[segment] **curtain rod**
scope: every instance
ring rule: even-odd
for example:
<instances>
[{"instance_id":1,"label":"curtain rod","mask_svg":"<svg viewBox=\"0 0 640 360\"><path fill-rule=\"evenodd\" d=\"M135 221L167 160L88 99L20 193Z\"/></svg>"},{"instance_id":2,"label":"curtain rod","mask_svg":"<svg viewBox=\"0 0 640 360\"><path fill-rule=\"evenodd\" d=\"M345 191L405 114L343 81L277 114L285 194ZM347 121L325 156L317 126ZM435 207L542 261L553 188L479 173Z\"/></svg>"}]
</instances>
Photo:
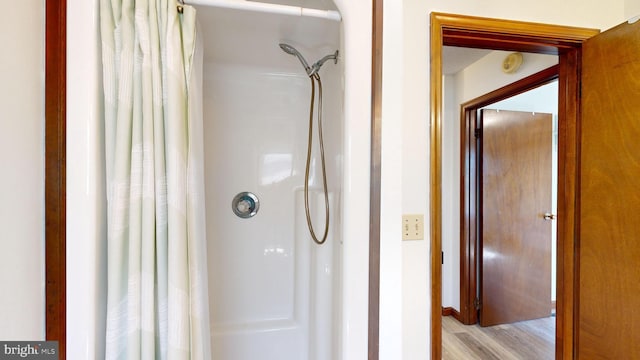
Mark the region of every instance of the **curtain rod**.
<instances>
[{"instance_id":1,"label":"curtain rod","mask_svg":"<svg viewBox=\"0 0 640 360\"><path fill-rule=\"evenodd\" d=\"M315 17L337 21L341 21L341 15L338 11L330 10L322 10L306 8L295 6L275 4L243 0L186 0L184 3L188 5L196 5L217 7L252 11L288 15Z\"/></svg>"}]
</instances>

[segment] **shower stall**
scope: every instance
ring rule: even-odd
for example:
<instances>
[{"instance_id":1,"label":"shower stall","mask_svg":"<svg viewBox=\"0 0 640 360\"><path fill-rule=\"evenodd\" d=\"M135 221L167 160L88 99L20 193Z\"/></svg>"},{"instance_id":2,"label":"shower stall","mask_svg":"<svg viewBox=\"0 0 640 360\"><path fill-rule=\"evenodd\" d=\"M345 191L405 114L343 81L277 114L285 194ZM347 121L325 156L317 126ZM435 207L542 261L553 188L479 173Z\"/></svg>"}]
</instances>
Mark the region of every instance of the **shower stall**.
<instances>
[{"instance_id":1,"label":"shower stall","mask_svg":"<svg viewBox=\"0 0 640 360\"><path fill-rule=\"evenodd\" d=\"M213 359L339 359L341 265L342 247L340 210L342 178L343 106L343 62L327 62L320 70L304 65L281 49L280 43L286 43L290 52L297 48L308 59L318 59L340 47L340 21L274 14L206 6L197 6L204 50L204 122L205 170L211 338ZM308 197L311 219L321 238L326 221L330 223L325 244L318 245L311 239L305 215L304 186L308 136L311 85L307 69L323 79L323 135L330 217L325 219L325 200L319 143L315 135L311 150ZM318 134L315 115L314 134Z\"/></svg>"},{"instance_id":2,"label":"shower stall","mask_svg":"<svg viewBox=\"0 0 640 360\"><path fill-rule=\"evenodd\" d=\"M369 170L371 89L371 3L335 0L277 0L275 5L243 0L194 0L204 58L202 70L205 159L205 200L207 227L209 306L213 360L273 359L284 360L359 359L367 356ZM104 353L106 277L106 215L101 107L101 64L99 48L97 0L69 0L68 27L67 212L67 358L102 358ZM310 76L322 79L322 129L325 166L322 165L316 112L313 121L313 139L308 167L307 212L305 208L305 176L312 86ZM243 9L276 8L284 5L323 10L301 12L303 16ZM321 240L327 220L329 224L325 243L317 244L309 233L310 223ZM326 218L325 197L330 209ZM322 175L326 174L326 197ZM226 6L208 6L222 1ZM300 60L310 60L305 67Z\"/></svg>"}]
</instances>

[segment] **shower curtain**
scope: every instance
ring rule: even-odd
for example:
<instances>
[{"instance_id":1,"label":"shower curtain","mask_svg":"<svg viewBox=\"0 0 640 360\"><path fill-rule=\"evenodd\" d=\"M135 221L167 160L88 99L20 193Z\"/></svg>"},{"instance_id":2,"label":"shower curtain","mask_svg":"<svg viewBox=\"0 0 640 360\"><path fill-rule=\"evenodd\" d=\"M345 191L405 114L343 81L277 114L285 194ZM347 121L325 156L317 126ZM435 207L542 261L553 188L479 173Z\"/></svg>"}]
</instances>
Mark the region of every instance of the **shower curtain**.
<instances>
[{"instance_id":1,"label":"shower curtain","mask_svg":"<svg viewBox=\"0 0 640 360\"><path fill-rule=\"evenodd\" d=\"M202 47L197 45L195 9L184 5L182 13L178 13L175 0L101 0L100 15L102 46L108 217L106 359L210 359L210 351L205 230L201 91Z\"/></svg>"}]
</instances>

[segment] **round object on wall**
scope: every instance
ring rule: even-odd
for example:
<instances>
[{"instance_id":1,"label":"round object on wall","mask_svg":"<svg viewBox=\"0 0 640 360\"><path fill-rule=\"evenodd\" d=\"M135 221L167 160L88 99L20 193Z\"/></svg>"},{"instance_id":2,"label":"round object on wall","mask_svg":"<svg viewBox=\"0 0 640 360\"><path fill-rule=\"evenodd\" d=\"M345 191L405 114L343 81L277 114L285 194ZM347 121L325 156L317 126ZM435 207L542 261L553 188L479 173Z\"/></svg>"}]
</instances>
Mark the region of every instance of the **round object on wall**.
<instances>
[{"instance_id":1,"label":"round object on wall","mask_svg":"<svg viewBox=\"0 0 640 360\"><path fill-rule=\"evenodd\" d=\"M250 192L241 192L234 197L231 204L233 212L240 218L250 218L256 215L259 209L260 203L257 196Z\"/></svg>"},{"instance_id":2,"label":"round object on wall","mask_svg":"<svg viewBox=\"0 0 640 360\"><path fill-rule=\"evenodd\" d=\"M505 57L502 64L502 71L508 74L515 73L521 65L523 61L523 57L522 53L514 52Z\"/></svg>"}]
</instances>

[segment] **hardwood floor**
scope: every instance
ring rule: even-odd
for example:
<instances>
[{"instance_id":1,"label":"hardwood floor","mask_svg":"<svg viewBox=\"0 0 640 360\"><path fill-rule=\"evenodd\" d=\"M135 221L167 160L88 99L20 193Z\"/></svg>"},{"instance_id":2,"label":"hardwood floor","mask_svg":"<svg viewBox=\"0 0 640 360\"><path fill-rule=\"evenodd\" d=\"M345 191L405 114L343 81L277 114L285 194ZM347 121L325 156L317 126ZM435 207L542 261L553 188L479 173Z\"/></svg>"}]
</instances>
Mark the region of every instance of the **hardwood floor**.
<instances>
[{"instance_id":1,"label":"hardwood floor","mask_svg":"<svg viewBox=\"0 0 640 360\"><path fill-rule=\"evenodd\" d=\"M472 359L487 360L491 359L500 360L514 359L523 360L546 360L555 358L555 317L551 317L504 325L500 325L484 328L477 325L464 325L451 316L442 316L442 360L461 360Z\"/></svg>"}]
</instances>

